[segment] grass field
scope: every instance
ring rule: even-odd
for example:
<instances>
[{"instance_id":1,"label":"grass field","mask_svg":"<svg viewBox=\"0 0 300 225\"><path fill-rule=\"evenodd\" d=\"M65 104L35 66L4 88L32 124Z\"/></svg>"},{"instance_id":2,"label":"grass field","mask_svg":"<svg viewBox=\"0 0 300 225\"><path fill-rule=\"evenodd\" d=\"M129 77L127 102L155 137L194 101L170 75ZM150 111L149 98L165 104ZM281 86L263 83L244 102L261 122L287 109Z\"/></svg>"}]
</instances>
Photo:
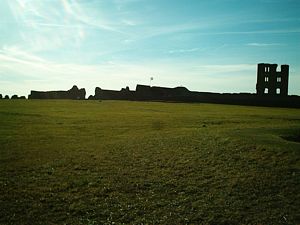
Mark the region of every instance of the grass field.
<instances>
[{"instance_id":1,"label":"grass field","mask_svg":"<svg viewBox=\"0 0 300 225\"><path fill-rule=\"evenodd\" d=\"M300 142L300 109L289 109L201 104L109 101L77 101L1 100L0 105L0 224L90 224L269 224L300 224Z\"/></svg>"}]
</instances>

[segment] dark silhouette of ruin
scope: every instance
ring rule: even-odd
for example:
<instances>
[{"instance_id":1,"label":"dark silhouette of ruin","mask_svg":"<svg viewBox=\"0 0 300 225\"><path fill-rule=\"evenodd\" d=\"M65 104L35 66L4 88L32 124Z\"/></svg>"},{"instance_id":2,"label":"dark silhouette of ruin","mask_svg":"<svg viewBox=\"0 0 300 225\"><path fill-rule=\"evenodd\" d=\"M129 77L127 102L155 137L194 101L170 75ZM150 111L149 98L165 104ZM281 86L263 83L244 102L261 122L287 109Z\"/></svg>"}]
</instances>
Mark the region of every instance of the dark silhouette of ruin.
<instances>
[{"instance_id":1,"label":"dark silhouette of ruin","mask_svg":"<svg viewBox=\"0 0 300 225\"><path fill-rule=\"evenodd\" d=\"M95 90L95 95L88 98L91 100L122 100L145 101L163 101L186 102L218 103L223 104L251 105L264 106L289 107L295 107L300 108L300 96L288 96L288 87L289 65L281 65L281 72L277 72L277 64L258 64L257 79L257 94L243 93L221 93L201 92L189 91L187 88L183 87L170 88L141 85L137 85L136 90L132 91L128 87L124 88L119 91L109 90L105 90L98 87Z\"/></svg>"},{"instance_id":2,"label":"dark silhouette of ruin","mask_svg":"<svg viewBox=\"0 0 300 225\"><path fill-rule=\"evenodd\" d=\"M12 95L11 99L26 99L26 97L24 96ZM8 95L4 95L6 96L3 98L2 94L0 94L0 99L6 99L10 99Z\"/></svg>"},{"instance_id":3,"label":"dark silhouette of ruin","mask_svg":"<svg viewBox=\"0 0 300 225\"><path fill-rule=\"evenodd\" d=\"M179 102L197 102L206 103L227 104L244 105L263 106L286 107L293 107L300 108L300 96L260 96L256 94L244 93L222 93L202 92L190 91L184 87L169 88L163 87L154 87L143 85L137 85L135 92L127 88L119 91L105 90L98 87L95 90L95 95L89 97L89 100L120 100L143 101L156 101Z\"/></svg>"},{"instance_id":4,"label":"dark silhouette of ruin","mask_svg":"<svg viewBox=\"0 0 300 225\"><path fill-rule=\"evenodd\" d=\"M26 99L26 97L24 96L20 96L20 97L17 95L12 95L11 99ZM6 96L3 98L3 96L1 93L0 95L0 99L6 99L10 99L8 95L4 95Z\"/></svg>"},{"instance_id":5,"label":"dark silhouette of ruin","mask_svg":"<svg viewBox=\"0 0 300 225\"><path fill-rule=\"evenodd\" d=\"M191 102L210 103L225 104L248 105L261 106L284 107L289 107L300 108L300 96L288 96L289 65L281 65L281 71L277 71L277 64L268 64L260 63L257 68L257 76L256 93L223 93L201 92L191 91L184 87L177 87L173 88L142 85L137 85L135 90L130 90L129 87L123 88L119 91L113 90L106 90L96 86L95 94L88 97L89 100L120 100L143 101L156 101L179 102ZM40 91L31 91L31 93L28 97L28 99L65 99L84 100L85 98L86 92L84 88L80 89L74 85L69 91L48 91L44 92ZM14 95L11 99L23 99L25 98ZM9 98L6 94L5 99Z\"/></svg>"},{"instance_id":6,"label":"dark silhouette of ruin","mask_svg":"<svg viewBox=\"0 0 300 225\"><path fill-rule=\"evenodd\" d=\"M80 100L84 100L85 98L86 92L84 88L80 89L75 85L69 90L67 91L44 91L46 92L40 91L31 91L31 93L28 97L28 99L67 99Z\"/></svg>"},{"instance_id":7,"label":"dark silhouette of ruin","mask_svg":"<svg viewBox=\"0 0 300 225\"><path fill-rule=\"evenodd\" d=\"M257 73L257 82L256 86L257 94L261 96L264 95L271 96L275 97L276 95L283 96L288 96L288 88L289 70L289 66L287 65L283 65L281 66L281 70L279 73L277 70L278 65L276 64L266 64L260 63L262 64L258 64Z\"/></svg>"},{"instance_id":8,"label":"dark silhouette of ruin","mask_svg":"<svg viewBox=\"0 0 300 225\"><path fill-rule=\"evenodd\" d=\"M21 96L19 97L18 95L14 95L10 98L13 99L26 99L26 97L25 96Z\"/></svg>"}]
</instances>

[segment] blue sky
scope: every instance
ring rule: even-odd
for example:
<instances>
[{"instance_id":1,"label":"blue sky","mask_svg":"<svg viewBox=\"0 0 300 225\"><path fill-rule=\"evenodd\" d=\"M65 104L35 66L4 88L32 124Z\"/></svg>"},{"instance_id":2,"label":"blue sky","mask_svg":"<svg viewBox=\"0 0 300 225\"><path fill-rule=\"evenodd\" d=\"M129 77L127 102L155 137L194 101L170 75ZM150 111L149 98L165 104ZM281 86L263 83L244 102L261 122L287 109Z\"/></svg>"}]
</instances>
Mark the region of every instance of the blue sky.
<instances>
[{"instance_id":1,"label":"blue sky","mask_svg":"<svg viewBox=\"0 0 300 225\"><path fill-rule=\"evenodd\" d=\"M238 0L0 0L0 93L9 94L28 95L31 90L67 90L74 84L87 89L88 94L93 94L96 86L103 88L118 90L126 86L135 89L136 84L149 84L150 77L154 77L152 85L173 87L182 85L191 90L219 92L255 92L256 76L256 64L262 62L290 65L290 85L289 94L300 94L300 0L254 0L250 1Z\"/></svg>"}]
</instances>

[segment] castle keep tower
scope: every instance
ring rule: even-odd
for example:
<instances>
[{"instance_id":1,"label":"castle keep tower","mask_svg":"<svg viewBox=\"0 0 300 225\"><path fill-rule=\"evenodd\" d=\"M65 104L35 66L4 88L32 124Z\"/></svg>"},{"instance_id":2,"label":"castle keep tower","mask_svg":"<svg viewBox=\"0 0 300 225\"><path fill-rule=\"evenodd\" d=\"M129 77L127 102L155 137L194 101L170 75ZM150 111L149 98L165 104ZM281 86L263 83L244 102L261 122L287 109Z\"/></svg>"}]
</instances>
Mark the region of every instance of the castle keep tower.
<instances>
[{"instance_id":1,"label":"castle keep tower","mask_svg":"<svg viewBox=\"0 0 300 225\"><path fill-rule=\"evenodd\" d=\"M262 64L258 64L257 73L257 79L256 90L258 95L275 96L287 96L288 94L288 87L289 69L289 65L281 65L281 70L279 73L277 70L277 64L268 64L260 63Z\"/></svg>"}]
</instances>

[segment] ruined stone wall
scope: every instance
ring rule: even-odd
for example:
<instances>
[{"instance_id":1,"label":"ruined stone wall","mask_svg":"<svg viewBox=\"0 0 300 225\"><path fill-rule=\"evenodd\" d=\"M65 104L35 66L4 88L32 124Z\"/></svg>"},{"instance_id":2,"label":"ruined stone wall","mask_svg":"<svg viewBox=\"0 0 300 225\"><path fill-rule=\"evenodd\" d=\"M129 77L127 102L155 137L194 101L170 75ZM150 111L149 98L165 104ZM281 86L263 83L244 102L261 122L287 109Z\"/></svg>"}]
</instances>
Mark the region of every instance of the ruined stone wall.
<instances>
[{"instance_id":1,"label":"ruined stone wall","mask_svg":"<svg viewBox=\"0 0 300 225\"><path fill-rule=\"evenodd\" d=\"M139 100L168 100L175 101L179 99L180 99L180 102L185 97L190 97L191 92L187 89L184 87L169 88L163 87L155 87L157 86L152 87L143 85L137 85L136 90L136 98Z\"/></svg>"},{"instance_id":2,"label":"ruined stone wall","mask_svg":"<svg viewBox=\"0 0 300 225\"><path fill-rule=\"evenodd\" d=\"M40 91L31 91L31 94L27 97L30 99L67 99L80 100L84 100L85 98L86 92L84 88L80 89L78 89L78 87L74 85L70 90L66 91L44 91L46 92Z\"/></svg>"},{"instance_id":3,"label":"ruined stone wall","mask_svg":"<svg viewBox=\"0 0 300 225\"><path fill-rule=\"evenodd\" d=\"M134 91L130 91L128 87L126 88L121 89L120 91L106 90L105 90L98 87L95 90L95 95L90 99L101 100L135 100L135 93Z\"/></svg>"}]
</instances>

